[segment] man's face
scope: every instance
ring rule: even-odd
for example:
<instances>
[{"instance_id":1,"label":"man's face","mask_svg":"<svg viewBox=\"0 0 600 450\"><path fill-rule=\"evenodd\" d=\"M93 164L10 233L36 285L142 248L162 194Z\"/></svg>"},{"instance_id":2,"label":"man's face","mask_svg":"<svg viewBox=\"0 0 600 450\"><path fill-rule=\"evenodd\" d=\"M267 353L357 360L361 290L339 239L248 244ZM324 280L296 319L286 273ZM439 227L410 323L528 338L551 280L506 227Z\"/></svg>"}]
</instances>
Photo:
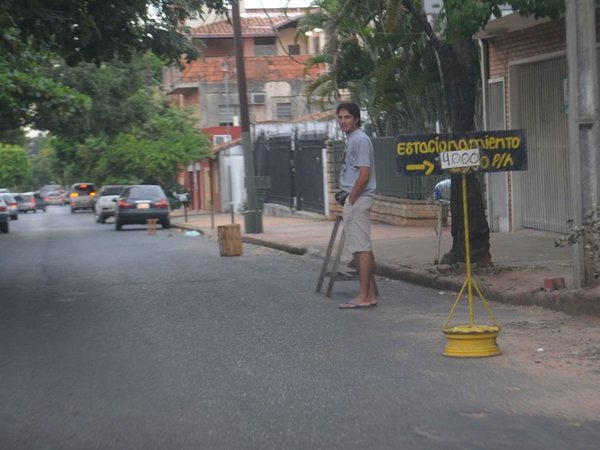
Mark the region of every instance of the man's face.
<instances>
[{"instance_id":1,"label":"man's face","mask_svg":"<svg viewBox=\"0 0 600 450\"><path fill-rule=\"evenodd\" d=\"M341 130L346 133L350 133L359 128L359 122L357 118L353 116L350 112L344 109L340 109L338 112L338 123Z\"/></svg>"}]
</instances>

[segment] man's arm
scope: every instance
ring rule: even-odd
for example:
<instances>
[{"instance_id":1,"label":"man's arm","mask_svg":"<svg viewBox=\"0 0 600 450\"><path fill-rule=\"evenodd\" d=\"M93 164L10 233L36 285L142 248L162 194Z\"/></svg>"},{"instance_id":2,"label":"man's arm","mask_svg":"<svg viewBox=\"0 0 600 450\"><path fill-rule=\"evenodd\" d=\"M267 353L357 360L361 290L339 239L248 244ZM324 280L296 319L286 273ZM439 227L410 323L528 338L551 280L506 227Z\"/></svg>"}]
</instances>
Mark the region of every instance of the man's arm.
<instances>
[{"instance_id":1,"label":"man's arm","mask_svg":"<svg viewBox=\"0 0 600 450\"><path fill-rule=\"evenodd\" d=\"M358 167L359 171L359 175L357 180L354 185L353 189L349 196L347 200L352 204L359 198L369 181L370 177L370 167L366 166Z\"/></svg>"}]
</instances>

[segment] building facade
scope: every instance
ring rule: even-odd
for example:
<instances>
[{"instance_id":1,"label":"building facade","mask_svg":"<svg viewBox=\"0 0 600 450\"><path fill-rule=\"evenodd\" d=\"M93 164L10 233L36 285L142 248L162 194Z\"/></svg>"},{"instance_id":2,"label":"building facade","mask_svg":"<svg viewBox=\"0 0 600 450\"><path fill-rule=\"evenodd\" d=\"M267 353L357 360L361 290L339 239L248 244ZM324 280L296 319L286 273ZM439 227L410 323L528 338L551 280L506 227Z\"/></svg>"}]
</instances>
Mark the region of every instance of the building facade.
<instances>
[{"instance_id":1,"label":"building facade","mask_svg":"<svg viewBox=\"0 0 600 450\"><path fill-rule=\"evenodd\" d=\"M305 64L311 55L320 50L321 32L298 34L297 26L304 13L299 10L242 10L241 23L250 120L253 123L276 122L289 122L310 112L311 103L306 97L306 90L310 82L320 75L324 68L320 66L306 71ZM239 130L239 119L240 113L233 27L228 18L201 25L192 29L191 39L201 52L200 58L184 66L183 71L176 67L165 68L163 75L163 88L175 106L191 108L197 115L199 128L208 133L215 146L231 141L237 137L233 130ZM206 162L200 162L187 168L183 175L188 186L212 186L213 182L202 180L210 164ZM218 209L222 202L205 191L192 192L193 208L206 210L209 204ZM219 173L218 169L210 172Z\"/></svg>"},{"instance_id":2,"label":"building facade","mask_svg":"<svg viewBox=\"0 0 600 450\"><path fill-rule=\"evenodd\" d=\"M487 176L488 212L489 223L493 231L514 231L525 228L563 233L568 231L568 221L571 216L571 183L569 171L568 114L568 70L567 66L565 22L564 18L555 21L534 19L512 14L497 20L491 21L478 36L481 40L483 84L487 130L510 129L523 129L527 140L528 169L521 172L494 173ZM600 35L599 16L596 8L596 42Z\"/></svg>"}]
</instances>

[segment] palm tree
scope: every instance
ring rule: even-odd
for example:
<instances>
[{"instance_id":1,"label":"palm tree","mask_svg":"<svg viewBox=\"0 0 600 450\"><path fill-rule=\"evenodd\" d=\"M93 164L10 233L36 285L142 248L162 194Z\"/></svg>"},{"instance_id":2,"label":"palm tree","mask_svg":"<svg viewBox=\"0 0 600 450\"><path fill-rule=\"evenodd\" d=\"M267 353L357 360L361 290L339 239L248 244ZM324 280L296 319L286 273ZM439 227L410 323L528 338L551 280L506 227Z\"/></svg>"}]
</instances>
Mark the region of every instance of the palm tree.
<instances>
[{"instance_id":1,"label":"palm tree","mask_svg":"<svg viewBox=\"0 0 600 450\"><path fill-rule=\"evenodd\" d=\"M352 99L366 108L377 133L381 135L392 135L400 133L433 131L437 120L444 126L446 116L436 58L424 35L415 28L416 23L398 0L368 1L352 0L317 0L314 4L319 7L318 11L308 14L299 26L300 33L320 27L327 34L327 42L321 53L313 56L307 64L307 69L317 64L327 63L329 70L311 83L306 96L318 95L324 103L338 100L344 92L348 92Z\"/></svg>"}]
</instances>

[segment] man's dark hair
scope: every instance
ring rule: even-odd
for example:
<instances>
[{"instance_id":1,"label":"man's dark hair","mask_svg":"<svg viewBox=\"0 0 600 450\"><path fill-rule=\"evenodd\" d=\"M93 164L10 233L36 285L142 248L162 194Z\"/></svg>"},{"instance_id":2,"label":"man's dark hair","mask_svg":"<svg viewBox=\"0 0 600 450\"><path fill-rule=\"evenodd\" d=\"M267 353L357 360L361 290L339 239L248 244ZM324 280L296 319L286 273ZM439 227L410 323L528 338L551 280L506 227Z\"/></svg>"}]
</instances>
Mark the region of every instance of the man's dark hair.
<instances>
[{"instance_id":1,"label":"man's dark hair","mask_svg":"<svg viewBox=\"0 0 600 450\"><path fill-rule=\"evenodd\" d=\"M348 111L352 116L358 120L358 125L360 126L362 122L361 121L360 110L359 106L355 103L351 102L346 102L348 103L340 103L337 107L336 111L336 115L340 113L338 112L343 109L344 110Z\"/></svg>"}]
</instances>

